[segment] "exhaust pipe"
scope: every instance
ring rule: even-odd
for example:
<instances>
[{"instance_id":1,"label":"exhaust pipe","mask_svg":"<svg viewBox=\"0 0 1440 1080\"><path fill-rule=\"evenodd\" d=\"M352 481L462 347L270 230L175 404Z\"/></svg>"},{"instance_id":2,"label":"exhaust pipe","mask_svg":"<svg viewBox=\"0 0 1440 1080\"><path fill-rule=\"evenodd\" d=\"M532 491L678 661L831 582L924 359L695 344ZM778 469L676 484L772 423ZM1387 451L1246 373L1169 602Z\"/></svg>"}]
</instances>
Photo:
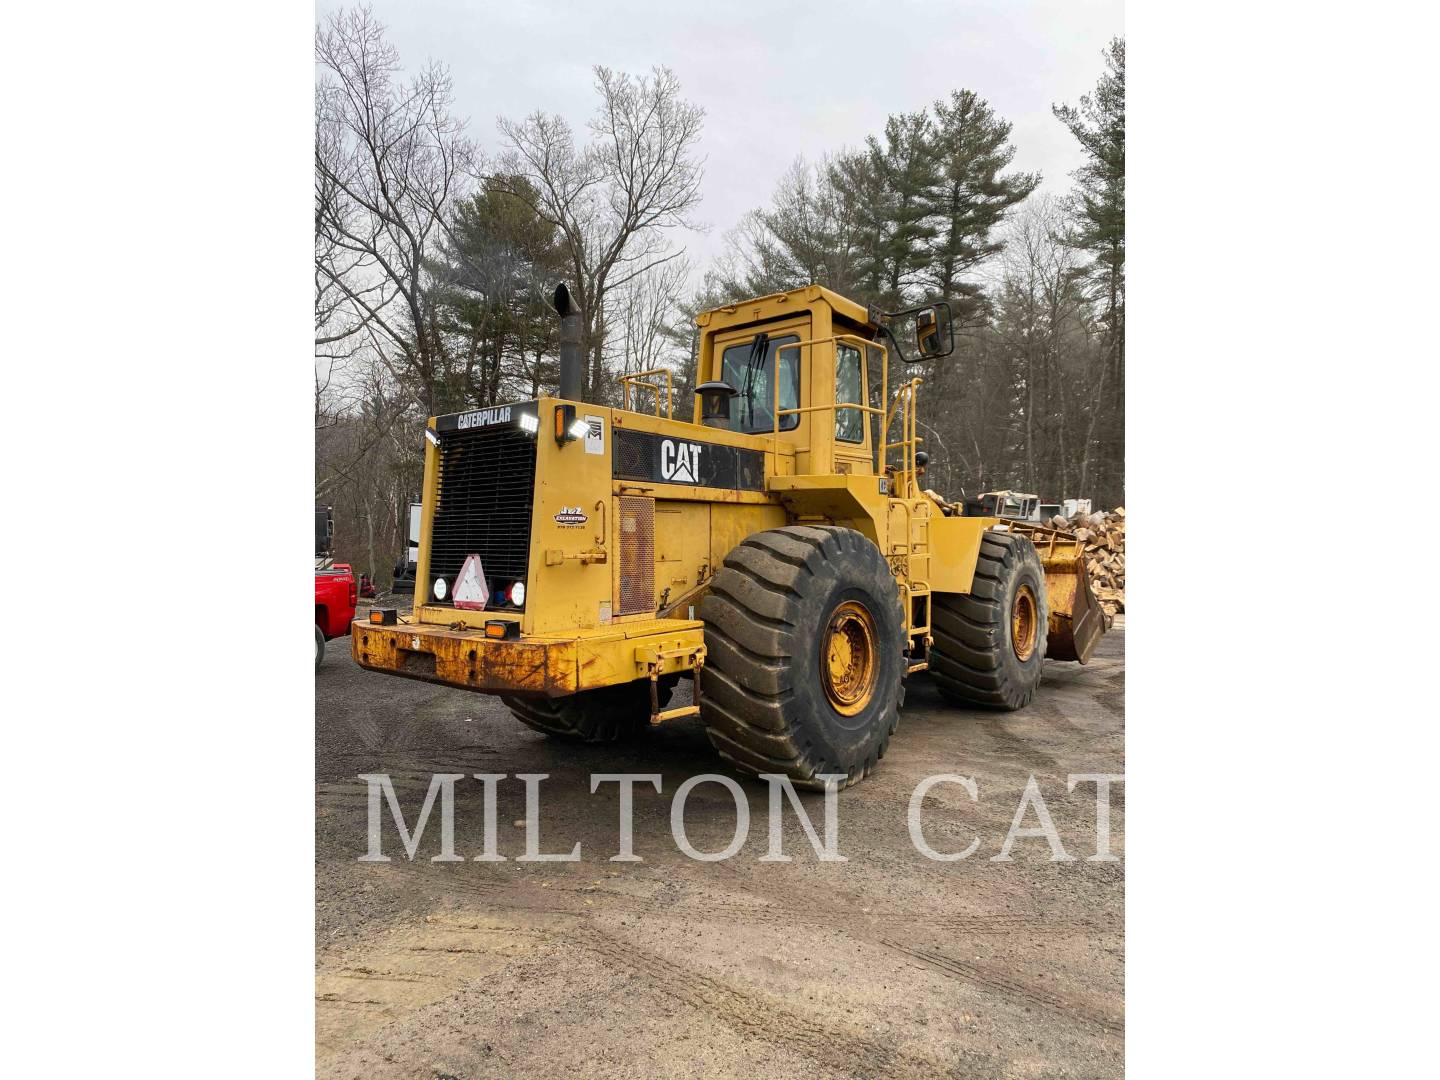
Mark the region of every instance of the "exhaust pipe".
<instances>
[{"instance_id":1,"label":"exhaust pipe","mask_svg":"<svg viewBox=\"0 0 1440 1080\"><path fill-rule=\"evenodd\" d=\"M582 311L574 302L566 285L562 282L555 290L553 304L560 317L559 340L559 383L558 396L564 400L578 402L582 400Z\"/></svg>"}]
</instances>

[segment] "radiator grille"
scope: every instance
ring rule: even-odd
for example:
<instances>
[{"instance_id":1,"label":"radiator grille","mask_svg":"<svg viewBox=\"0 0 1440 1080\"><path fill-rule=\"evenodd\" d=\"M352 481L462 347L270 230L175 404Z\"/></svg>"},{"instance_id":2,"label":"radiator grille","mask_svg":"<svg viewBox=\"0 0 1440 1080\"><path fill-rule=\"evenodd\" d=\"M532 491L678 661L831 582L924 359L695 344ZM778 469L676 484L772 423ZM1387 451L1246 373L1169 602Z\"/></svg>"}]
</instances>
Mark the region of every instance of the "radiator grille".
<instances>
[{"instance_id":1,"label":"radiator grille","mask_svg":"<svg viewBox=\"0 0 1440 1080\"><path fill-rule=\"evenodd\" d=\"M623 496L619 498L620 552L620 573L618 614L625 615L644 613L651 614L655 612L654 500L647 497Z\"/></svg>"},{"instance_id":2,"label":"radiator grille","mask_svg":"<svg viewBox=\"0 0 1440 1080\"><path fill-rule=\"evenodd\" d=\"M453 593L455 579L468 555L479 553L492 594L499 583L527 580L537 446L534 438L514 428L482 428L445 434L440 450L437 506L431 538L430 589L433 601L434 579L445 578L447 600Z\"/></svg>"},{"instance_id":3,"label":"radiator grille","mask_svg":"<svg viewBox=\"0 0 1440 1080\"><path fill-rule=\"evenodd\" d=\"M644 434L617 428L614 434L614 475L618 477L643 480L650 480L660 477L658 465L658 440L647 439Z\"/></svg>"}]
</instances>

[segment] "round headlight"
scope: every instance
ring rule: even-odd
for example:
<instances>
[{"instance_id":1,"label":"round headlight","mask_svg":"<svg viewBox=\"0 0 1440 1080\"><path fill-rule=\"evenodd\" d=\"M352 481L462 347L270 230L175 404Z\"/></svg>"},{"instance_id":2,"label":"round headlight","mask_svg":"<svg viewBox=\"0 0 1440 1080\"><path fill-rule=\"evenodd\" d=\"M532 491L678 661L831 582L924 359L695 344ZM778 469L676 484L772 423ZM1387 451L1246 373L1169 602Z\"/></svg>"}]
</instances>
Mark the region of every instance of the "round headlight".
<instances>
[{"instance_id":1,"label":"round headlight","mask_svg":"<svg viewBox=\"0 0 1440 1080\"><path fill-rule=\"evenodd\" d=\"M525 595L525 586L522 582L517 582L510 588L510 602L516 606L523 606Z\"/></svg>"},{"instance_id":2,"label":"round headlight","mask_svg":"<svg viewBox=\"0 0 1440 1080\"><path fill-rule=\"evenodd\" d=\"M447 590L446 582L444 578L437 578L434 585L433 591L436 598L442 600L445 598Z\"/></svg>"}]
</instances>

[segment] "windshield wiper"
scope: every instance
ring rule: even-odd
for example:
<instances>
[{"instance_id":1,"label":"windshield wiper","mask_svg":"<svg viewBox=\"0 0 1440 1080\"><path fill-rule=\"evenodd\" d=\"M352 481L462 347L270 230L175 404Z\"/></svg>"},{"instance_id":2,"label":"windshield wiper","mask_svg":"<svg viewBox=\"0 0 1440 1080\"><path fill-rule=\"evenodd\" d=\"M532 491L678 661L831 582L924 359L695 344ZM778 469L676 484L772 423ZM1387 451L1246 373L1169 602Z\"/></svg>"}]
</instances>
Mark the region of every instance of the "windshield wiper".
<instances>
[{"instance_id":1,"label":"windshield wiper","mask_svg":"<svg viewBox=\"0 0 1440 1080\"><path fill-rule=\"evenodd\" d=\"M742 423L747 430L753 427L754 403L752 395L757 371L762 367L768 348L768 334L761 332L754 340L747 358L743 390L745 414Z\"/></svg>"}]
</instances>

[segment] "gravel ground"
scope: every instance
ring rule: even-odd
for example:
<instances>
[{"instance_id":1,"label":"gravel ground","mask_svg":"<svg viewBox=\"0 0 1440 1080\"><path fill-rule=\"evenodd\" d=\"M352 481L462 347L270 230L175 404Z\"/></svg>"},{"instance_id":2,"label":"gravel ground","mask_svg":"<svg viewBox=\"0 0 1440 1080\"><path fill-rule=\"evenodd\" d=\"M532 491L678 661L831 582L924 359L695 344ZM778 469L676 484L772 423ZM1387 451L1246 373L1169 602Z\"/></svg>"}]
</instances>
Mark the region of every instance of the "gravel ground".
<instances>
[{"instance_id":1,"label":"gravel ground","mask_svg":"<svg viewBox=\"0 0 1440 1080\"><path fill-rule=\"evenodd\" d=\"M496 699L361 671L343 639L332 642L316 681L317 879L317 1066L323 1077L854 1076L1117 1077L1123 1072L1123 863L1086 861L1096 850L1094 786L1065 790L1069 773L1123 773L1124 629L1115 629L1089 665L1049 664L1037 701L1021 713L997 714L947 708L924 675L911 679L899 730L878 772L839 796L839 863L820 862L787 805L782 831L788 863L759 862L767 847L768 799L764 785L742 779L751 814L748 841L733 859L706 863L685 858L670 835L670 801L681 781L700 773L726 773L697 722L677 720L628 747L576 747L551 741L514 721ZM383 837L390 863L365 863L367 790L357 773L388 772L412 827L433 773L504 773L498 792L499 862L431 862L440 849L438 812L409 862L386 812ZM706 782L691 794L684 820L691 844L705 852L723 849L735 830L736 809L724 787ZM1072 862L1052 862L1045 838L1018 838L1010 862L993 862L1033 774ZM590 773L659 772L664 790L635 789L634 849L644 862L609 862L618 849L618 794L613 782L590 794ZM974 777L978 801L953 784L937 786L923 800L924 837L939 850L958 851L979 837L976 854L957 862L928 861L911 844L905 813L915 785L937 772ZM525 789L517 773L542 773L541 851L583 850L579 863L517 863L524 846ZM483 850L482 786L472 778L456 785L456 850L467 858ZM1123 855L1124 785L1116 784L1111 799L1111 851ZM823 799L806 794L803 802L819 829Z\"/></svg>"}]
</instances>

